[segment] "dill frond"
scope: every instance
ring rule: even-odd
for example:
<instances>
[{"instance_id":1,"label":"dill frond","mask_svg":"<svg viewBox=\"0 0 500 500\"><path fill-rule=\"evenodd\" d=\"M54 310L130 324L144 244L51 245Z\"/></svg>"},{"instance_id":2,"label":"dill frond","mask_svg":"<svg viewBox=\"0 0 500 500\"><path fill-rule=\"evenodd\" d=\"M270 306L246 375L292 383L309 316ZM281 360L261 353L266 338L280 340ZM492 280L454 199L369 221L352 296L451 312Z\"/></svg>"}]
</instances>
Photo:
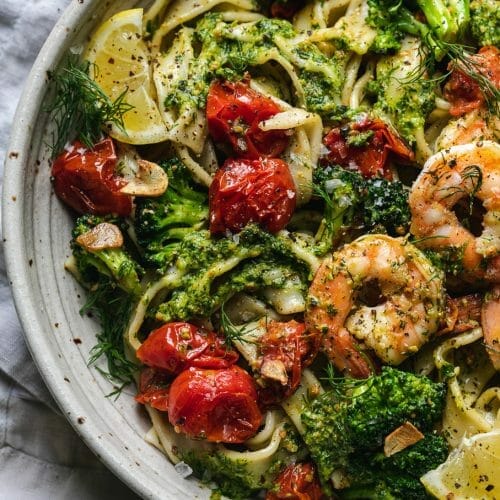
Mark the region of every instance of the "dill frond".
<instances>
[{"instance_id":1,"label":"dill frond","mask_svg":"<svg viewBox=\"0 0 500 500\"><path fill-rule=\"evenodd\" d=\"M90 148L102 137L102 128L105 123L112 123L121 130L124 131L123 115L134 107L124 101L127 89L113 101L108 97L94 80L91 75L95 77L98 73L98 68L87 61L80 62L75 56L68 58L67 65L51 75L54 94L54 100L45 109L49 114L49 118L55 125L55 129L52 135L52 141L49 145L53 158L62 151L69 138L73 133L86 146Z\"/></svg>"},{"instance_id":2,"label":"dill frond","mask_svg":"<svg viewBox=\"0 0 500 500\"><path fill-rule=\"evenodd\" d=\"M237 326L233 324L231 320L225 311L223 305L220 310L220 327L221 331L224 335L224 342L228 348L232 347L235 341L252 344L256 342L248 337L249 332L246 325Z\"/></svg>"},{"instance_id":3,"label":"dill frond","mask_svg":"<svg viewBox=\"0 0 500 500\"><path fill-rule=\"evenodd\" d=\"M459 70L472 79L476 83L484 97L486 105L490 113L496 115L500 114L500 90L484 75L484 69L479 61L474 58L474 48L470 46L456 43L452 43L439 40L430 33L422 39L426 45L421 48L421 58L422 63L401 83L406 84L414 83L424 79L432 83L440 84L447 80L451 74L455 69ZM448 70L436 75L434 73L439 61L436 55L436 46L439 50L438 54L446 54L451 63Z\"/></svg>"},{"instance_id":4,"label":"dill frond","mask_svg":"<svg viewBox=\"0 0 500 500\"><path fill-rule=\"evenodd\" d=\"M80 309L80 314L94 314L100 322L101 330L96 336L97 342L91 351L88 366L94 365L104 355L107 359L107 370L95 367L102 375L115 384L115 390L107 396L118 396L125 386L132 382L134 373L137 369L136 365L127 359L124 351L123 336L130 316L132 305L132 298L111 283L101 283L93 290L89 290L87 303Z\"/></svg>"},{"instance_id":5,"label":"dill frond","mask_svg":"<svg viewBox=\"0 0 500 500\"><path fill-rule=\"evenodd\" d=\"M362 389L364 386L369 387L373 377L371 376L367 378L360 379L342 376L338 375L332 363L327 363L325 370L325 376L320 378L320 380L327 382L329 386L329 390L340 399L353 399L360 394L355 389Z\"/></svg>"}]
</instances>

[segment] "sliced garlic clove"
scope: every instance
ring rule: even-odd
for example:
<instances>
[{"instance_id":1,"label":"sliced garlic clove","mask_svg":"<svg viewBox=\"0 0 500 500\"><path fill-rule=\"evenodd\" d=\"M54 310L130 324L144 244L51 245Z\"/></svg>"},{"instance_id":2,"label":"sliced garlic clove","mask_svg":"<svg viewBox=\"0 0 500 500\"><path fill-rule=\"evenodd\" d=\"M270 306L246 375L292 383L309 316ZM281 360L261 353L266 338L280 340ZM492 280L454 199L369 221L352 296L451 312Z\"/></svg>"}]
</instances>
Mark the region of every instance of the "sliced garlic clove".
<instances>
[{"instance_id":1,"label":"sliced garlic clove","mask_svg":"<svg viewBox=\"0 0 500 500\"><path fill-rule=\"evenodd\" d=\"M396 429L385 438L384 445L384 453L387 458L401 451L423 439L424 436L419 429L409 422L406 422Z\"/></svg>"},{"instance_id":2,"label":"sliced garlic clove","mask_svg":"<svg viewBox=\"0 0 500 500\"><path fill-rule=\"evenodd\" d=\"M155 163L140 159L136 161L139 167L135 177L130 180L127 185L120 189L121 193L134 196L143 196L156 197L162 195L166 190L168 186L168 177L164 170L160 166Z\"/></svg>"},{"instance_id":3,"label":"sliced garlic clove","mask_svg":"<svg viewBox=\"0 0 500 500\"><path fill-rule=\"evenodd\" d=\"M123 236L119 228L115 225L110 223L105 222L97 225L88 231L80 235L76 239L76 241L81 247L90 252L97 252L106 249L121 248L124 242Z\"/></svg>"},{"instance_id":4,"label":"sliced garlic clove","mask_svg":"<svg viewBox=\"0 0 500 500\"><path fill-rule=\"evenodd\" d=\"M267 379L274 380L279 382L283 385L286 385L288 381L288 376L285 365L281 360L273 359L264 359L260 368L260 372L261 376Z\"/></svg>"}]
</instances>

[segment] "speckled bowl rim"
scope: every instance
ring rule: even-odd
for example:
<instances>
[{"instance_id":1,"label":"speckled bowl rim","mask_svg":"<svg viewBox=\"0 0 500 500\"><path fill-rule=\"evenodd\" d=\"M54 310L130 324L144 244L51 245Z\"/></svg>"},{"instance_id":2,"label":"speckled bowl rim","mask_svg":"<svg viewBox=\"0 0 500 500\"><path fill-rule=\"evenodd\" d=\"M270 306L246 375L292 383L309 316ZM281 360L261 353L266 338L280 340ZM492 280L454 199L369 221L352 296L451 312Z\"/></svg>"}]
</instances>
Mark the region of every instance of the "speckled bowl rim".
<instances>
[{"instance_id":1,"label":"speckled bowl rim","mask_svg":"<svg viewBox=\"0 0 500 500\"><path fill-rule=\"evenodd\" d=\"M56 66L70 47L83 23L91 22L95 25L102 19L94 14L109 7L113 2L98 0L73 0L55 26L40 52L30 73L19 103L11 131L10 143L6 153L2 206L2 219L6 265L16 307L28 347L45 382L64 414L80 436L108 468L135 492L144 498L156 498L169 499L208 497L207 489L201 489L196 481L183 481L165 456L155 457L159 452L146 443L142 449L137 436L131 436L136 453L123 451L123 440L108 428L110 424L98 418L114 403L108 399L98 404L103 404L101 412L92 397L93 389L87 392L83 387L69 385L66 374L71 372L71 360L65 360L61 353L51 352L50 342L47 330L48 313L44 310L44 283L40 283L32 264L35 257L41 276L48 271L40 269L47 260L50 265L55 264L50 254L44 261L37 253L38 242L34 238L39 228L34 227L37 223L33 215L39 201L35 183L29 176L39 171L32 164L43 147L43 133L37 130L36 123L40 118L47 86L47 72ZM48 186L42 191L43 206L54 206L54 199ZM156 465L162 470L152 470L151 466L141 467L141 456L151 464ZM48 183L49 173L44 171L44 182ZM51 228L51 235L57 234L57 228ZM120 9L128 8L121 1ZM49 247L59 243L49 242Z\"/></svg>"}]
</instances>

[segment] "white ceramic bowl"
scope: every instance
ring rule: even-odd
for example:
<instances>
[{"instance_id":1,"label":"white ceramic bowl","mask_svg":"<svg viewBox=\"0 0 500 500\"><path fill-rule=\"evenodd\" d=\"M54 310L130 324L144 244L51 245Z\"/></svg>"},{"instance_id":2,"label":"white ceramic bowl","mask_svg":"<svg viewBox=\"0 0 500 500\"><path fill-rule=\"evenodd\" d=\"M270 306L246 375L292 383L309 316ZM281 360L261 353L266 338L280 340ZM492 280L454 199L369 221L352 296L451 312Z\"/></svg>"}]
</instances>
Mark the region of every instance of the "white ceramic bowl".
<instances>
[{"instance_id":1,"label":"white ceramic bowl","mask_svg":"<svg viewBox=\"0 0 500 500\"><path fill-rule=\"evenodd\" d=\"M64 13L44 45L32 69L15 117L5 170L3 200L3 228L6 261L18 314L23 326L27 343L42 376L65 415L85 442L116 475L141 496L160 499L207 498L210 492L193 480L182 480L166 457L142 439L150 426L147 416L134 401L132 392L123 394L117 401L106 397L113 388L95 369L87 366L90 350L95 343L95 335L99 327L91 318L80 316L79 311L84 302L84 293L64 270L63 263L70 253L69 242L72 223L70 215L53 193L50 181L49 154L45 143L49 141L47 117L43 110L48 84L47 71L54 70L71 47L79 45L106 16L136 5L134 1L74 0Z\"/></svg>"}]
</instances>

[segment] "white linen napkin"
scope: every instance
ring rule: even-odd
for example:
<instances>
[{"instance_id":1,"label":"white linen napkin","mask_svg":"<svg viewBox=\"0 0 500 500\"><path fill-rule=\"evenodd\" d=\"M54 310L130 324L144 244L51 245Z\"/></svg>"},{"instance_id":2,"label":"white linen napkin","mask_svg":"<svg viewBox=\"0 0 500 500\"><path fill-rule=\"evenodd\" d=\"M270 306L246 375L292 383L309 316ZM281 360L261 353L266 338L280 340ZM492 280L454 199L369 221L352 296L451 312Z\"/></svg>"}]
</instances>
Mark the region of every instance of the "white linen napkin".
<instances>
[{"instance_id":1,"label":"white linen napkin","mask_svg":"<svg viewBox=\"0 0 500 500\"><path fill-rule=\"evenodd\" d=\"M11 296L6 275L2 248L0 243L0 494L0 500L85 499L137 499L136 495L111 474L94 456L76 434L61 414L43 382L26 348ZM18 100L24 83L36 56L52 27L71 0L0 0L0 187L10 128Z\"/></svg>"}]
</instances>

